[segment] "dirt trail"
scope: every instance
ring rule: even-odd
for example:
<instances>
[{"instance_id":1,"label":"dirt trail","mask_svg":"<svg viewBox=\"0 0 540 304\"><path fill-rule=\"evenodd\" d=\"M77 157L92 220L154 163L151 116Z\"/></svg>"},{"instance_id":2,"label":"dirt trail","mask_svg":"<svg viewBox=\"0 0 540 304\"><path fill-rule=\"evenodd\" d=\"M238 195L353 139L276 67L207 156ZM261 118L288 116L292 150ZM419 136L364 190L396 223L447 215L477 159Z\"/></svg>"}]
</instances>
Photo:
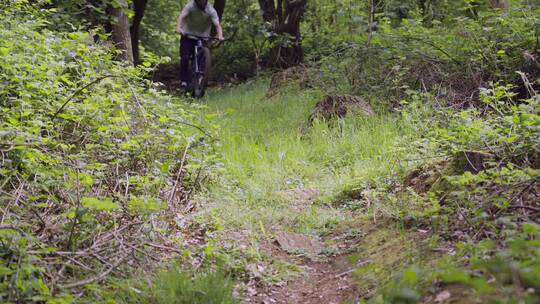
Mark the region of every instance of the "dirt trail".
<instances>
[{"instance_id":1,"label":"dirt trail","mask_svg":"<svg viewBox=\"0 0 540 304\"><path fill-rule=\"evenodd\" d=\"M341 303L357 299L360 295L359 289L353 278L352 272L366 262L352 263L348 253L352 243L329 235L325 240L321 241L299 234L277 231L275 238L271 241L266 241L260 244L261 248L267 255L299 266L304 272L298 277L294 278L271 285L262 285L248 286L248 296L245 302L266 304L277 303L323 303L327 304L334 303ZM306 208L306 204L308 204L319 196L319 190L313 187L291 189L285 193L291 200L298 212ZM325 250L334 252L329 256L325 254ZM332 243L331 247L326 243Z\"/></svg>"},{"instance_id":2,"label":"dirt trail","mask_svg":"<svg viewBox=\"0 0 540 304\"><path fill-rule=\"evenodd\" d=\"M349 262L347 255L334 256L319 260L313 260L306 258L301 258L285 253L276 243L271 244L265 244L265 249L270 254L284 258L290 261L295 261L304 271L301 277L269 286L260 286L252 290L246 302L267 304L274 303L323 303L327 304L334 303L343 303L344 301L356 299L360 293L352 277L352 273L360 265Z\"/></svg>"}]
</instances>

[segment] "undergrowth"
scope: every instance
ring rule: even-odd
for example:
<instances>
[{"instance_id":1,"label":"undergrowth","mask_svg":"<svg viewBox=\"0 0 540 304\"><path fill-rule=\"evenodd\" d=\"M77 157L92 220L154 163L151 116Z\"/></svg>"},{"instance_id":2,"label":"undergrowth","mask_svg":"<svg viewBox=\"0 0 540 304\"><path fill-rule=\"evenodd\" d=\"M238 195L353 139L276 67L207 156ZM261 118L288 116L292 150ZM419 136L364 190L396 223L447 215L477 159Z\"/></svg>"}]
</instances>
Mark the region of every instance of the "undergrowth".
<instances>
[{"instance_id":1,"label":"undergrowth","mask_svg":"<svg viewBox=\"0 0 540 304\"><path fill-rule=\"evenodd\" d=\"M442 109L437 124L425 137L430 141L431 153L445 155L446 160L435 163L439 170L433 171L427 165L420 169L424 174L414 174L417 183L424 183L424 188L412 183L386 189L390 193L379 192L380 202L397 201L399 205L415 199L424 205L424 211L412 213L412 217L397 217L410 229L427 229L440 238L439 244L448 255L430 266L411 266L386 287L380 297L373 298L373 302L402 303L431 302L437 298L452 299L468 298L472 301L495 303L535 303L539 300L540 248L540 209L538 147L540 128L538 97L530 82L524 77L525 84L531 91L532 98L519 101L509 86L495 86L483 90L481 100L489 109L485 111L470 109L449 113ZM418 141L417 146L423 146L424 141Z\"/></svg>"},{"instance_id":2,"label":"undergrowth","mask_svg":"<svg viewBox=\"0 0 540 304\"><path fill-rule=\"evenodd\" d=\"M111 275L130 272L133 267L144 267L149 270L175 253L162 243L181 244L182 236L178 235L174 217L183 212L184 204L200 186L201 180L212 174L216 161L213 145L213 126L208 120L199 118L197 106L190 106L161 92L160 88L143 78L149 68L132 68L114 60L116 50L96 43L87 32L57 32L49 30L48 11L39 9L26 1L7 1L0 4L0 120L0 203L2 210L0 229L0 302L14 302L73 301L76 293L82 303L86 296L100 293L95 287Z\"/></svg>"}]
</instances>

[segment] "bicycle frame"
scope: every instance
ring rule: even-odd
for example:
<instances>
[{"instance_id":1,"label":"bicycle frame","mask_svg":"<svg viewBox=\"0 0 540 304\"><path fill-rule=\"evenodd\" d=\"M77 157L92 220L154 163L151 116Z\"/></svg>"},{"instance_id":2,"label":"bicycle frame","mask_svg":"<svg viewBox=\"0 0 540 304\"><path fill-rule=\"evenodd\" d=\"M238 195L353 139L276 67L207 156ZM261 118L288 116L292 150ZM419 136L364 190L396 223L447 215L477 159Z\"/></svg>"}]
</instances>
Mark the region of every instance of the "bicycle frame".
<instances>
[{"instance_id":1,"label":"bicycle frame","mask_svg":"<svg viewBox=\"0 0 540 304\"><path fill-rule=\"evenodd\" d=\"M220 40L212 37L204 37L188 34L183 35L188 38L196 41L193 54L192 53L191 64L192 69L191 72L191 76L190 87L189 91L196 97L202 97L204 93L207 82L208 72L210 68L210 62L211 58L209 50L205 43L209 40ZM206 66L202 66L203 63Z\"/></svg>"},{"instance_id":2,"label":"bicycle frame","mask_svg":"<svg viewBox=\"0 0 540 304\"><path fill-rule=\"evenodd\" d=\"M197 41L196 45L195 45L193 57L195 69L194 74L195 72L198 76L202 73L203 73L200 68L199 65L200 64L198 60L199 54L203 47L207 47L203 44L208 40L214 40L212 39L218 40L218 39L211 37L205 37L189 34L185 34L186 37Z\"/></svg>"},{"instance_id":3,"label":"bicycle frame","mask_svg":"<svg viewBox=\"0 0 540 304\"><path fill-rule=\"evenodd\" d=\"M194 59L193 57L195 68L195 73L198 74L202 73L199 68L199 63L198 58L200 50L204 47L203 42L203 40L199 39L197 39L197 43L195 47L194 54Z\"/></svg>"}]
</instances>

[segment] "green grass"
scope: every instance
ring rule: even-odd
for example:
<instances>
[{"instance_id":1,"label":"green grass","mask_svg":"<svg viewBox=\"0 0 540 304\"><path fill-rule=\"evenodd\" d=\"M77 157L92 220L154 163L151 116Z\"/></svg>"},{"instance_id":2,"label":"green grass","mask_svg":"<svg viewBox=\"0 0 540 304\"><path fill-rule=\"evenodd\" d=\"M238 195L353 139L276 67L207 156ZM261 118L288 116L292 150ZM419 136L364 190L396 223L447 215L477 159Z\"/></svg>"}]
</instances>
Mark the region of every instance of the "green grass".
<instances>
[{"instance_id":1,"label":"green grass","mask_svg":"<svg viewBox=\"0 0 540 304\"><path fill-rule=\"evenodd\" d=\"M209 304L213 303L220 304L226 304L239 303L233 296L233 286L232 282L219 273L215 273L196 275L194 278L189 274L179 271L170 270L161 274L156 283L154 292L156 303L171 304L184 304L192 303Z\"/></svg>"},{"instance_id":2,"label":"green grass","mask_svg":"<svg viewBox=\"0 0 540 304\"><path fill-rule=\"evenodd\" d=\"M150 277L143 275L134 277L130 279L118 281L108 287L114 287L109 290L97 290L100 297L93 299L92 303L109 303L144 304L148 303L163 304L233 304L241 302L234 295L234 284L232 280L221 272L195 273L191 271L187 271L177 266L160 269L154 276Z\"/></svg>"},{"instance_id":3,"label":"green grass","mask_svg":"<svg viewBox=\"0 0 540 304\"><path fill-rule=\"evenodd\" d=\"M317 122L311 127L307 126L308 116L323 93L315 91L291 91L268 100L263 98L268 84L263 80L232 88L213 91L204 102L207 106L206 115L215 116L221 126L220 137L224 166L223 181L213 188L204 199L205 205L219 214L221 223L228 227L241 227L261 232L260 226L271 227L277 225L301 232L316 233L333 222L344 220L347 214L324 203L330 202L330 198L341 192L346 185L360 183L375 177L394 175L399 168L397 160L407 152L395 146L400 136L413 134L413 130L400 121L397 115L381 114L370 117L356 117L348 118L331 126L323 122ZM305 186L317 186L322 194L321 203L296 213L293 204L280 193L285 190Z\"/></svg>"},{"instance_id":4,"label":"green grass","mask_svg":"<svg viewBox=\"0 0 540 304\"><path fill-rule=\"evenodd\" d=\"M292 231L314 237L322 237L326 235L341 235L351 231L357 234L357 257L375 260L368 275L358 271L358 280L374 284L387 281L395 266L399 269L409 254L403 233L395 228L380 229L371 222L362 211L355 211L333 204L336 197L347 189L371 180L394 175L404 168L397 161L409 152L397 144L401 136L409 136L415 132L395 114L381 114L370 117L352 117L330 125L324 122L317 122L311 127L307 126L309 114L323 94L316 91L291 91L268 100L263 98L268 85L263 80L236 87L212 91L202 102L205 106L203 116L215 118L221 128L218 133L224 171L220 176L199 198L199 212L195 217L209 229L207 236L212 253L207 255L203 245L197 249L205 251L202 269L212 269L219 263L229 275L241 280L252 275L249 265L263 264L267 269L261 280L267 283L288 280L300 274L302 270L295 261L273 255L263 247L262 239L273 240L273 234L279 230ZM151 291L143 290L142 302L165 303L234 303L230 281L220 273L211 275L185 273L172 269L156 275ZM295 202L282 193L287 190L311 185L320 189L322 197L313 204ZM331 241L326 240L327 252L332 255L339 251ZM358 227L371 233L366 237L359 237ZM392 249L385 255L380 255L379 248ZM388 247L381 239L394 238ZM392 255L388 262L383 259Z\"/></svg>"}]
</instances>

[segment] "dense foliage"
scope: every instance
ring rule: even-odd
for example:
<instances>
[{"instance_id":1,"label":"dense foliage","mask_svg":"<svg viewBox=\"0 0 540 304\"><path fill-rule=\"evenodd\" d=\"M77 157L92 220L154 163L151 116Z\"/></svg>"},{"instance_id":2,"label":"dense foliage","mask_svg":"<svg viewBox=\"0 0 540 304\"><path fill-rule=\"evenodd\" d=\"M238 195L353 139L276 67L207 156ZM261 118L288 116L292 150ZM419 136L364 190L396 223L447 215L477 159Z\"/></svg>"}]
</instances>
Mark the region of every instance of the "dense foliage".
<instances>
[{"instance_id":1,"label":"dense foliage","mask_svg":"<svg viewBox=\"0 0 540 304\"><path fill-rule=\"evenodd\" d=\"M540 165L539 160L540 100L535 92L530 99L517 101L514 94L509 93L510 87L495 87L482 91L482 102L490 107L489 113L482 113L477 109L469 109L453 113L441 112L440 125L428 133L421 146L426 147L425 140L430 140L438 155L445 155L444 160L438 162L439 172L429 172L431 181L425 180L428 193L422 193L425 209L420 213L408 212L407 224L416 227L433 227L444 242L458 243L456 256L443 259L435 267L423 268L411 268L405 271L403 280L389 288L390 301L406 301L439 292L445 288L452 289L453 297L469 297L484 302L500 297L511 303L537 303L540 278L539 242L540 234L538 219L540 211L539 199ZM440 288L435 288L430 284L437 284ZM453 285L463 286L456 290Z\"/></svg>"},{"instance_id":2,"label":"dense foliage","mask_svg":"<svg viewBox=\"0 0 540 304\"><path fill-rule=\"evenodd\" d=\"M118 60L120 51L111 37L116 20L110 9L122 7L133 23L135 1L111 0L4 0L0 6L0 302L235 303L239 297L250 297L274 283L283 284L301 271L299 256L308 261L314 257L302 250L276 253L273 234L287 230L327 242L316 258L353 258L352 270L333 273L329 280L354 276L356 285L369 291L357 296L374 303L440 302L467 299L479 302L538 303L540 293L540 3L526 0L458 0L280 1L272 20L265 6L276 1L229 0L222 21L228 41L213 51L215 79L233 82L275 71L276 50L302 50L303 64L274 74L267 93L265 77L231 89L215 88L204 106L182 97L169 95L160 84L148 80L160 72L160 63L178 61L178 36L173 29L184 0L149 0L140 30L141 58L139 67ZM371 117L349 115L334 122L314 117L313 105L324 96L347 94L361 97L341 99L366 101ZM285 30L287 7L305 2L296 12L300 27Z\"/></svg>"},{"instance_id":3,"label":"dense foliage","mask_svg":"<svg viewBox=\"0 0 540 304\"><path fill-rule=\"evenodd\" d=\"M38 10L22 1L10 1L1 3L0 40L0 54L2 58L0 69L0 154L0 199L2 203L0 267L0 301L24 302L49 299L58 288L78 287L77 281L89 279L117 266L126 259L144 261L137 255L151 249L145 243L161 243L169 235L164 217L154 223L157 213L168 213L173 218L192 191L213 165L212 126L201 120L197 109L161 93L158 86L140 77L148 71L123 66L122 62L113 62L115 51L95 43L88 33L80 32L61 33L49 30L48 12ZM94 274L80 270L93 268Z\"/></svg>"}]
</instances>

